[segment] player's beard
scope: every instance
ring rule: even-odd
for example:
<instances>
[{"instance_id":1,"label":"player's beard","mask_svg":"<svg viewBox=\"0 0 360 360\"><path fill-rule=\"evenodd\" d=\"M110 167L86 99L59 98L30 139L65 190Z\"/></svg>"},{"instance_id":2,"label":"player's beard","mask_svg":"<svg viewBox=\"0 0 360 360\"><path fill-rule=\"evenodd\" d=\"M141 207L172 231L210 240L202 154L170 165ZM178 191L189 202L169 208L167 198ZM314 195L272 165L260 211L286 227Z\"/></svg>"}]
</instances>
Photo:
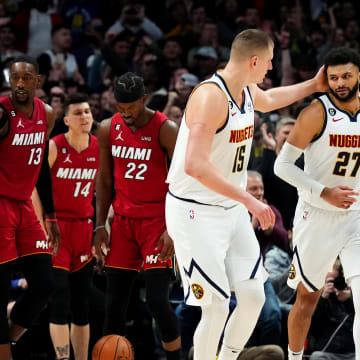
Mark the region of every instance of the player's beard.
<instances>
[{"instance_id":1,"label":"player's beard","mask_svg":"<svg viewBox=\"0 0 360 360\"><path fill-rule=\"evenodd\" d=\"M331 88L329 88L331 93L335 98L341 102L346 102L353 99L357 92L359 88L359 82L358 80L354 86L345 97L341 97Z\"/></svg>"},{"instance_id":2,"label":"player's beard","mask_svg":"<svg viewBox=\"0 0 360 360\"><path fill-rule=\"evenodd\" d=\"M16 103L20 105L28 105L30 102L30 97L28 93L27 92L25 96L18 96L15 91L12 95L13 101L14 99Z\"/></svg>"}]
</instances>

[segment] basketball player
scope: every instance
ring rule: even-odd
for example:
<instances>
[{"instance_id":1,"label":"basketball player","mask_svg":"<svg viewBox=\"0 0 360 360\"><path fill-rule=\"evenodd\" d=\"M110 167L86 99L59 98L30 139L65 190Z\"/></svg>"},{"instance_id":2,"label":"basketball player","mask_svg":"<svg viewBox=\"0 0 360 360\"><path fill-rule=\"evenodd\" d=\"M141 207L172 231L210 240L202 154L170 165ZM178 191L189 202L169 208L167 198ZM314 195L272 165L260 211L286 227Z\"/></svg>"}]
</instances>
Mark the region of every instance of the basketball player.
<instances>
[{"instance_id":1,"label":"basketball player","mask_svg":"<svg viewBox=\"0 0 360 360\"><path fill-rule=\"evenodd\" d=\"M0 250L0 359L8 360L12 358L9 341L16 342L37 317L48 301L54 289L54 280L52 271L51 248L56 255L60 242L60 232L56 221L52 192L51 175L47 158L48 154L48 137L54 125L55 115L53 109L35 97L35 91L40 83L37 62L28 56L15 58L10 66L10 75L11 95L0 98ZM28 288L16 303L10 315L10 329L8 329L6 310L9 296L12 267L16 258L28 283ZM48 234L48 240L43 231L34 211L31 200L31 193L36 185L45 214L45 224Z\"/></svg>"},{"instance_id":2,"label":"basketball player","mask_svg":"<svg viewBox=\"0 0 360 360\"><path fill-rule=\"evenodd\" d=\"M110 334L124 335L125 328L126 312L133 283L138 272L143 266L145 273L146 297L150 310L158 325L163 345L168 359L180 359L180 341L178 321L168 301L168 296L172 263L171 258L174 253L172 240L167 233L165 222L165 199L168 187L165 181L167 174L167 161L171 159L177 136L178 126L163 114L145 107L146 96L142 78L133 73L125 73L114 82L114 93L117 104L118 112L112 118L102 121L98 129L98 137L100 149L100 171L96 189L97 213L97 224L94 242L97 256L103 258L101 246L109 248L105 263L107 276L106 312L104 329L105 335ZM114 219L112 223L110 245L105 227L105 223L111 202L114 210Z\"/></svg>"},{"instance_id":3,"label":"basketball player","mask_svg":"<svg viewBox=\"0 0 360 360\"><path fill-rule=\"evenodd\" d=\"M235 37L232 45L230 59L223 71L215 74L197 87L190 97L180 129L168 178L169 190L166 201L166 220L169 234L173 238L187 304L202 307L202 317L194 336L194 360L207 360L215 358L219 342L229 311L230 290L235 290L237 305L227 324L219 360L236 359L247 341L255 325L264 302L262 264L259 245L251 225L248 212L258 219L262 230L274 224L274 215L269 206L258 200L246 192L246 173L254 129L254 109L264 112L283 107L313 92L324 88L326 80L322 69L314 79L296 85L263 91L255 85L262 82L267 71L272 69L273 42L264 32L252 29L243 31Z\"/></svg>"},{"instance_id":4,"label":"basketball player","mask_svg":"<svg viewBox=\"0 0 360 360\"><path fill-rule=\"evenodd\" d=\"M359 84L360 57L354 50L346 48L338 48L330 51L325 60L325 66L330 92L322 96L305 109L299 116L295 125L277 159L274 169L277 175L299 189L299 199L294 220L294 255L288 283L292 287L297 289L297 298L289 316L289 359L301 359L305 340L316 305L327 273L331 268L338 254L344 269L344 274L352 289L355 309L354 336L356 359L360 360L360 321L359 317L360 307L360 203L358 199L360 184L359 172L360 158L360 128L358 122L360 118ZM296 167L293 163L304 151L305 167L303 171Z\"/></svg>"},{"instance_id":5,"label":"basketball player","mask_svg":"<svg viewBox=\"0 0 360 360\"><path fill-rule=\"evenodd\" d=\"M56 283L56 291L51 301L50 310L50 333L56 354L57 359L70 359L70 337L76 360L88 360L89 334L88 301L92 278L92 254L91 250L93 229L92 218L94 212L92 204L95 182L99 164L99 150L97 138L89 133L93 123L93 119L86 95L76 93L69 96L65 104L65 112L64 122L70 129L65 133L50 139L49 162L52 172L55 207L63 241L58 253L53 259L53 264ZM68 322L71 311L71 329L70 336Z\"/></svg>"}]
</instances>

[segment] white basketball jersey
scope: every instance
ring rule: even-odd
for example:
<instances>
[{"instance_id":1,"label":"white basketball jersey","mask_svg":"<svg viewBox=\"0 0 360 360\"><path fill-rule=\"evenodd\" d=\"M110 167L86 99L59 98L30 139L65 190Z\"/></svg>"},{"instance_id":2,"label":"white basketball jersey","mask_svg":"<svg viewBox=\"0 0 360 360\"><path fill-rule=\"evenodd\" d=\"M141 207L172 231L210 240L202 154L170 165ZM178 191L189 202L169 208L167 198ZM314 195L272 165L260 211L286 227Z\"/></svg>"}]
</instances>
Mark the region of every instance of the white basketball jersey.
<instances>
[{"instance_id":1,"label":"white basketball jersey","mask_svg":"<svg viewBox=\"0 0 360 360\"><path fill-rule=\"evenodd\" d=\"M215 133L210 155L210 160L226 179L236 186L246 189L247 175L247 167L251 149L254 127L254 110L253 103L248 87L244 88L243 93L243 105L239 107L229 92L226 84L219 74L215 73L212 77L202 83L214 83L225 93L229 105L227 122ZM185 162L185 156L189 134L189 129L185 121L186 111L185 111L182 120L167 180L169 187L170 193L178 197L188 200L196 201L205 204L229 207L239 203L213 191L209 189L192 177L186 174L184 170Z\"/></svg>"},{"instance_id":2,"label":"white basketball jersey","mask_svg":"<svg viewBox=\"0 0 360 360\"><path fill-rule=\"evenodd\" d=\"M353 117L345 111L340 109L334 104L329 95L321 95L319 99L324 108L325 116L324 126L321 132L309 145L304 151L305 163L304 171L320 183L328 187L333 187L341 185L350 187L356 191L360 192L360 109ZM313 206L328 210L347 211L347 210L338 208L330 204L319 197L315 197L308 193L299 191L299 197ZM360 198L348 209L350 210L360 210Z\"/></svg>"}]
</instances>

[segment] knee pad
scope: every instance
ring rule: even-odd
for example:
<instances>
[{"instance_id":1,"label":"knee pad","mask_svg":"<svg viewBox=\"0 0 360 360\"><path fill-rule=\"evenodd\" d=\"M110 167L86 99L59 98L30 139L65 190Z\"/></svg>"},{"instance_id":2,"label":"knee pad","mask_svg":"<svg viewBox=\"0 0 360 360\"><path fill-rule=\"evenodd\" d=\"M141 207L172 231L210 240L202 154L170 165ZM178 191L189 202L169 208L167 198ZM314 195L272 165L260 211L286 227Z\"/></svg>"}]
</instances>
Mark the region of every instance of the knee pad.
<instances>
[{"instance_id":1,"label":"knee pad","mask_svg":"<svg viewBox=\"0 0 360 360\"><path fill-rule=\"evenodd\" d=\"M54 274L52 270L52 266L51 255L47 254L39 254L26 257L20 259L20 265L28 284L28 288L18 299L10 315L12 321L17 324L25 328L29 328L32 322L37 318L40 313L48 303L55 289L55 283Z\"/></svg>"},{"instance_id":2,"label":"knee pad","mask_svg":"<svg viewBox=\"0 0 360 360\"><path fill-rule=\"evenodd\" d=\"M92 279L92 264L89 263L82 269L70 275L71 291L71 322L79 326L86 326L89 322L89 298L91 293Z\"/></svg>"},{"instance_id":3,"label":"knee pad","mask_svg":"<svg viewBox=\"0 0 360 360\"><path fill-rule=\"evenodd\" d=\"M131 292L134 281L138 274L137 271L131 270L119 269L107 267L106 270L107 283L105 307L104 331L104 335L115 334L124 335L125 331L126 314Z\"/></svg>"},{"instance_id":4,"label":"knee pad","mask_svg":"<svg viewBox=\"0 0 360 360\"><path fill-rule=\"evenodd\" d=\"M169 302L168 297L171 274L169 269L150 269L145 272L146 286L146 300L152 314L158 324L162 341L167 342L171 342L180 336L179 322Z\"/></svg>"},{"instance_id":5,"label":"knee pad","mask_svg":"<svg viewBox=\"0 0 360 360\"><path fill-rule=\"evenodd\" d=\"M54 269L54 273L56 282L56 290L51 300L50 305L50 322L54 324L60 325L64 325L68 323L68 321L70 310L70 291L68 283L68 273L66 270L58 269Z\"/></svg>"},{"instance_id":6,"label":"knee pad","mask_svg":"<svg viewBox=\"0 0 360 360\"><path fill-rule=\"evenodd\" d=\"M7 308L9 300L10 294L10 283L11 275L13 271L12 262L8 263L0 264L1 279L0 280L0 344L5 344L9 343L8 329Z\"/></svg>"}]
</instances>

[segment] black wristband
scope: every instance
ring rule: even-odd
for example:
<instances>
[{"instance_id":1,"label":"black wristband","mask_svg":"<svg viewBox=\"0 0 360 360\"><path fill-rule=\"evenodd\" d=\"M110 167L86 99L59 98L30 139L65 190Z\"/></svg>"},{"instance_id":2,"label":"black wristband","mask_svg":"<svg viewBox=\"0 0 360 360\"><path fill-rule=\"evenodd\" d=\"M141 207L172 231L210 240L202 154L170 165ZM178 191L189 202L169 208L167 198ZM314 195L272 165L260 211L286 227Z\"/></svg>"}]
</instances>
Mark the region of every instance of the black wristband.
<instances>
[{"instance_id":1,"label":"black wristband","mask_svg":"<svg viewBox=\"0 0 360 360\"><path fill-rule=\"evenodd\" d=\"M55 209L53 197L52 184L52 180L50 167L48 162L49 142L47 139L45 146L44 155L39 175L36 186L45 214L55 213Z\"/></svg>"},{"instance_id":2,"label":"black wristband","mask_svg":"<svg viewBox=\"0 0 360 360\"><path fill-rule=\"evenodd\" d=\"M0 120L0 129L3 128L4 125L9 121L9 117L7 112L3 105L0 102L0 107L3 111L3 114Z\"/></svg>"}]
</instances>

